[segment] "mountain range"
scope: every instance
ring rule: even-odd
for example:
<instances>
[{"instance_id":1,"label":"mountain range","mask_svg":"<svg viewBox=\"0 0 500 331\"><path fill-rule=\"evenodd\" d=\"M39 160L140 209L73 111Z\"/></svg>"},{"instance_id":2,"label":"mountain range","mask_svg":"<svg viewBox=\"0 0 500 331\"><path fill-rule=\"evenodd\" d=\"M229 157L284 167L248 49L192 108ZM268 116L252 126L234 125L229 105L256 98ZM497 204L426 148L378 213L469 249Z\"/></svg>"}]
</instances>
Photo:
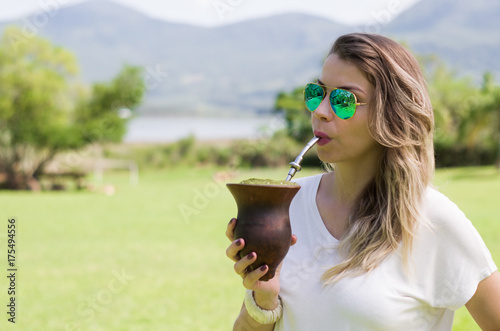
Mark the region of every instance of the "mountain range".
<instances>
[{"instance_id":1,"label":"mountain range","mask_svg":"<svg viewBox=\"0 0 500 331\"><path fill-rule=\"evenodd\" d=\"M293 13L210 28L168 22L152 18L132 9L108 0L91 0L75 5L33 14L19 20L0 23L0 30L11 24L16 24L72 51L80 63L82 80L89 83L111 79L125 63L144 67L147 95L139 112L143 114L168 115L235 115L266 113L272 109L278 91L289 91L314 79L319 75L324 58L334 40L344 32L376 32L403 42L416 54L436 54L461 75L472 75L478 82L485 70L500 76L500 63L497 59L500 52L500 2L493 0L476 0L472 2L449 0L422 0L390 21L379 12L371 23L355 27L342 25L327 19L299 13Z\"/></svg>"}]
</instances>

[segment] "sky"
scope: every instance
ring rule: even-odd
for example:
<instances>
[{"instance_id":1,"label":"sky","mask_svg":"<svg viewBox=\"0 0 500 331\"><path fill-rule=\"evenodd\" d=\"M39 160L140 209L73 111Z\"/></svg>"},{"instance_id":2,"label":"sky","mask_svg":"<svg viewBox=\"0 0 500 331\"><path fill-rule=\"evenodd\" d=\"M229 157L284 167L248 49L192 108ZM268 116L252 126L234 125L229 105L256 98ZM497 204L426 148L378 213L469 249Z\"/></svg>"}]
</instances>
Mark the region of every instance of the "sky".
<instances>
[{"instance_id":1,"label":"sky","mask_svg":"<svg viewBox=\"0 0 500 331\"><path fill-rule=\"evenodd\" d=\"M150 16L164 20L201 26L217 26L254 18L265 17L287 12L299 12L322 16L343 24L360 26L376 22L380 24L386 24L401 12L421 0L271 0L111 0L136 9ZM9 20L27 16L32 13L42 11L56 11L61 7L81 2L83 0L0 0L0 21Z\"/></svg>"}]
</instances>

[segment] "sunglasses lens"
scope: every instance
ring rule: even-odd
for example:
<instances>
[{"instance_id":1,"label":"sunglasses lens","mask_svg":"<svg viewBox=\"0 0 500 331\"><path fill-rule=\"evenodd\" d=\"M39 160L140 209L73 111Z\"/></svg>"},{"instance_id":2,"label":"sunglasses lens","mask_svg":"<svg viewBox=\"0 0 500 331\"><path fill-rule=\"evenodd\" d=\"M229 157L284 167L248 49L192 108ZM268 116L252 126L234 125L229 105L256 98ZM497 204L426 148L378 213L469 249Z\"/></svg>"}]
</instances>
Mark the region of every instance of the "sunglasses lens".
<instances>
[{"instance_id":1,"label":"sunglasses lens","mask_svg":"<svg viewBox=\"0 0 500 331\"><path fill-rule=\"evenodd\" d=\"M307 109L312 112L316 110L322 101L324 97L325 93L322 87L316 84L307 84L304 93L305 104Z\"/></svg>"},{"instance_id":2,"label":"sunglasses lens","mask_svg":"<svg viewBox=\"0 0 500 331\"><path fill-rule=\"evenodd\" d=\"M352 118L354 114L356 109L356 100L354 95L350 92L345 90L338 89L330 92L330 100L332 108L337 116L342 119L347 119Z\"/></svg>"}]
</instances>

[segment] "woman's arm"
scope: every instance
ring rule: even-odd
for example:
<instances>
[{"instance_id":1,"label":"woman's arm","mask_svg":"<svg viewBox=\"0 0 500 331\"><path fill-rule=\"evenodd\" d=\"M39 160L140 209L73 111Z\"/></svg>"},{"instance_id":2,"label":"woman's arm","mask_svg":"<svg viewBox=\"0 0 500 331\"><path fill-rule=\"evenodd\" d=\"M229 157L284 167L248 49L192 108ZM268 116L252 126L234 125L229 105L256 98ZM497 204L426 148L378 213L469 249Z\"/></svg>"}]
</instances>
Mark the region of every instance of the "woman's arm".
<instances>
[{"instance_id":1,"label":"woman's arm","mask_svg":"<svg viewBox=\"0 0 500 331\"><path fill-rule=\"evenodd\" d=\"M483 331L500 331L500 275L498 271L495 272L480 282L476 291L472 298L467 302L466 307L476 322Z\"/></svg>"}]
</instances>

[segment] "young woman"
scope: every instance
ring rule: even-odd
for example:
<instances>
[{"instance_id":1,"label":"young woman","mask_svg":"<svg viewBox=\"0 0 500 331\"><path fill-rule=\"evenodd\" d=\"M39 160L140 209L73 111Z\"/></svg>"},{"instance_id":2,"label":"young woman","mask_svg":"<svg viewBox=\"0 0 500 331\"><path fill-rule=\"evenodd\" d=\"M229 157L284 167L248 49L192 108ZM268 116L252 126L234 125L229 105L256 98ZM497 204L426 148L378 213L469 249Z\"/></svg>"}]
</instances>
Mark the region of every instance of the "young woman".
<instances>
[{"instance_id":1,"label":"young woman","mask_svg":"<svg viewBox=\"0 0 500 331\"><path fill-rule=\"evenodd\" d=\"M329 173L296 180L302 187L290 206L293 244L276 276L267 282L258 280L268 271L267 265L248 273L246 268L258 258L254 252L239 260L238 253L245 245L244 239L234 238L233 233L237 220L232 219L225 233L232 242L225 254L235 262L234 271L242 277L247 292L241 312L234 326L234 330L451 330L455 310L465 304L482 330L500 330L500 276L489 252L476 230L455 204L431 187L434 165L432 138L433 132L433 113L425 82L415 58L402 46L385 37L369 34L348 34L339 38L331 50L317 83L308 84L304 91L306 106L312 113L311 119L314 135L321 138L317 144L318 157L332 168Z\"/></svg>"}]
</instances>

